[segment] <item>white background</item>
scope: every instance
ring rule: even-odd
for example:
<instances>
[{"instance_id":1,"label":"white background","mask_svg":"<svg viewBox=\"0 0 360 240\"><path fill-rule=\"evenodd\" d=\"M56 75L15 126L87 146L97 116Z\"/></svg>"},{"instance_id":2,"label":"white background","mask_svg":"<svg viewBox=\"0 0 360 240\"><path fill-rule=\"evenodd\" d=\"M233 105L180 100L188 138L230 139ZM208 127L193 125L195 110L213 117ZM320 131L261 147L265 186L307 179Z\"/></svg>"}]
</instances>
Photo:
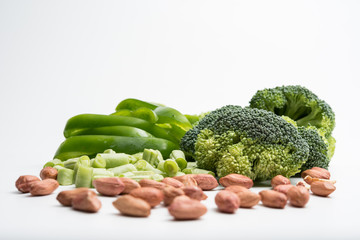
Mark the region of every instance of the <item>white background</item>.
<instances>
[{"instance_id":1,"label":"white background","mask_svg":"<svg viewBox=\"0 0 360 240\"><path fill-rule=\"evenodd\" d=\"M359 146L359 117L358 98L360 87L360 1L138 1L0 1L0 130L1 162L0 239L47 239L51 238L126 239L197 239L242 238L315 239L354 239L360 237L358 176L360 167L358 152ZM174 222L163 207L155 209L149 219L126 218L117 214L109 198L102 198L104 208L97 214L84 214L59 207L54 194L43 198L33 198L17 193L13 183L21 174L38 174L43 164L50 159L63 139L62 131L67 119L79 113L112 113L120 100L131 97L165 104L186 113L199 113L229 104L246 105L256 90L288 84L299 84L307 87L331 105L336 114L336 126L334 135L337 140L336 152L330 167L334 179L338 180L336 192L328 199L313 197L305 210L288 207L284 210L267 209L259 205L253 210L239 210L234 216L217 213L213 202L214 192L209 193L209 199L205 202L210 212L200 220L191 222Z\"/></svg>"}]
</instances>

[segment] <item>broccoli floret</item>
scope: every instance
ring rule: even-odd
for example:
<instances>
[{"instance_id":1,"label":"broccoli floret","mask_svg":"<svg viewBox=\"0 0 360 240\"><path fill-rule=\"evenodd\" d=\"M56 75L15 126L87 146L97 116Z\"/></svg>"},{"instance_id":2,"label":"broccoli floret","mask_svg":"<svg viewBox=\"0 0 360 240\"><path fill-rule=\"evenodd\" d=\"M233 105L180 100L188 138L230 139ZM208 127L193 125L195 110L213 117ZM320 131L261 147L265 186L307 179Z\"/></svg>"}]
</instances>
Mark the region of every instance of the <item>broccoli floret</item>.
<instances>
[{"instance_id":1,"label":"broccoli floret","mask_svg":"<svg viewBox=\"0 0 360 240\"><path fill-rule=\"evenodd\" d=\"M335 126L335 115L330 106L324 101L319 99L316 95L306 88L298 85L294 86L282 86L269 89L259 90L252 98L250 102L250 107L271 111L280 116L285 115L296 121L297 125L306 127L310 126L314 126L319 129L319 132L327 138L329 138Z\"/></svg>"},{"instance_id":2,"label":"broccoli floret","mask_svg":"<svg viewBox=\"0 0 360 240\"><path fill-rule=\"evenodd\" d=\"M193 157L197 162L198 167L216 172L219 177L225 176L230 173L237 173L245 175L253 179L269 179L279 174L289 177L294 175L299 172L302 165L307 159L309 152L309 148L306 142L299 134L295 126L285 121L285 120L271 112L263 110L248 108L243 108L239 106L228 105L211 112L204 117L196 126L185 134L181 141L181 149Z\"/></svg>"}]
</instances>

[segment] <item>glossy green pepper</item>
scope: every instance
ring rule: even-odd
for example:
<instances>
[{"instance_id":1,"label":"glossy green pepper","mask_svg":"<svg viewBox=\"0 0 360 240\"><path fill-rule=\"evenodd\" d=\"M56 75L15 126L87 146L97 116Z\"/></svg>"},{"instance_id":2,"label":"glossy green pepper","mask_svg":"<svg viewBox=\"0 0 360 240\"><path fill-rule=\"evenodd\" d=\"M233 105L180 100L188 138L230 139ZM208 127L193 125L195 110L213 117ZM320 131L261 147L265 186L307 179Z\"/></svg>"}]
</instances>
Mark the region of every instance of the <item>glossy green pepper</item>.
<instances>
[{"instance_id":1,"label":"glossy green pepper","mask_svg":"<svg viewBox=\"0 0 360 240\"><path fill-rule=\"evenodd\" d=\"M142 151L146 148L159 150L164 157L168 157L173 150L180 147L176 144L168 140L152 137L151 138L145 137L134 137L116 136L94 135L85 135L81 136L75 136L67 138L59 147L54 157L64 161L71 158L74 158L85 155L92 157L99 153L103 152L107 149L112 149L116 152L130 154L134 154Z\"/></svg>"},{"instance_id":2,"label":"glossy green pepper","mask_svg":"<svg viewBox=\"0 0 360 240\"><path fill-rule=\"evenodd\" d=\"M101 133L100 128L104 127L119 126L129 126L138 128L143 130L149 133L155 137L160 138L166 139L172 141L177 144L179 143L180 139L173 136L171 134L169 131L149 122L139 118L123 116L104 115L96 114L80 114L69 119L65 127L64 132L64 136L67 138L73 136L81 135L85 130L89 135L94 128L97 133ZM108 135L108 131L101 134L104 135Z\"/></svg>"},{"instance_id":3,"label":"glossy green pepper","mask_svg":"<svg viewBox=\"0 0 360 240\"><path fill-rule=\"evenodd\" d=\"M73 132L71 136L86 135L111 135L118 136L139 137L153 137L153 135L139 128L127 126L105 126L107 127L88 128L84 129L80 129L77 131Z\"/></svg>"}]
</instances>

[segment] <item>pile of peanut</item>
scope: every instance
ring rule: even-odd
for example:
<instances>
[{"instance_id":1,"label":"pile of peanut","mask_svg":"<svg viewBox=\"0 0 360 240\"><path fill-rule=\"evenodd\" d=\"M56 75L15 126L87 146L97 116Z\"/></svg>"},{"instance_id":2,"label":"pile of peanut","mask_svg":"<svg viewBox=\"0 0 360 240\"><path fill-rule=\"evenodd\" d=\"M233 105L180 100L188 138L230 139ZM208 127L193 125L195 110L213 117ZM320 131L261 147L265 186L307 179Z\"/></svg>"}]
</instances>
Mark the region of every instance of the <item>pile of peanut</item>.
<instances>
[{"instance_id":1,"label":"pile of peanut","mask_svg":"<svg viewBox=\"0 0 360 240\"><path fill-rule=\"evenodd\" d=\"M160 182L148 179L143 179L138 182L128 178L111 177L95 179L93 185L99 194L107 196L118 196L113 205L120 213L128 216L145 217L150 215L151 209L163 203L167 208L170 214L177 220L187 220L198 219L207 212L207 207L200 202L208 198L204 191L212 190L219 186L217 179L209 174L190 174L171 178L165 178ZM302 176L303 180L292 186L289 179L280 175L276 176L271 180L272 190L264 190L259 193L252 192L253 182L250 178L239 174L230 174L218 180L225 189L219 191L215 197L215 202L220 212L229 213L235 213L238 208L252 208L261 201L263 206L274 208L284 208L288 202L294 207L303 207L308 203L310 196L310 191L315 195L326 197L335 191L335 181L330 180L330 173L324 169L315 167L303 172ZM59 185L56 180L57 170L47 166L40 173L41 180L35 176L28 175L20 176L15 185L19 191L37 196L50 195ZM88 212L98 212L101 207L101 202L97 196L96 192L88 188L77 188L72 190L61 191L56 198L62 205L71 207L76 210Z\"/></svg>"}]
</instances>

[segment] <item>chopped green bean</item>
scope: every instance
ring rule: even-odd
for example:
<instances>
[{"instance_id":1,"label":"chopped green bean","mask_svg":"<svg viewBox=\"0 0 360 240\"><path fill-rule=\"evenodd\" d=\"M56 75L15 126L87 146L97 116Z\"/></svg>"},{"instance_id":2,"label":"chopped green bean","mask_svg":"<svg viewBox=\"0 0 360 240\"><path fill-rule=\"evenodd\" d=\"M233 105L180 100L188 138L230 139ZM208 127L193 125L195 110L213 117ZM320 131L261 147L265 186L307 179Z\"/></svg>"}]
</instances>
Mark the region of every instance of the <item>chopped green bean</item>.
<instances>
[{"instance_id":1,"label":"chopped green bean","mask_svg":"<svg viewBox=\"0 0 360 240\"><path fill-rule=\"evenodd\" d=\"M132 164L128 164L120 166L113 168L109 168L108 171L111 171L115 176L119 176L119 175L124 173L129 172L137 171L137 168Z\"/></svg>"},{"instance_id":2,"label":"chopped green bean","mask_svg":"<svg viewBox=\"0 0 360 240\"><path fill-rule=\"evenodd\" d=\"M105 160L106 164L106 168L113 168L119 166L124 165L129 163L131 158L133 158L132 156L124 153L114 153L108 154L102 153L104 154L97 154L96 158L95 159L99 158L103 158Z\"/></svg>"},{"instance_id":3,"label":"chopped green bean","mask_svg":"<svg viewBox=\"0 0 360 240\"><path fill-rule=\"evenodd\" d=\"M143 159L151 164L152 166L157 167L159 163L159 162L163 161L163 158L161 152L157 150L149 149L144 149L143 155Z\"/></svg>"},{"instance_id":4,"label":"chopped green bean","mask_svg":"<svg viewBox=\"0 0 360 240\"><path fill-rule=\"evenodd\" d=\"M154 174L151 178L153 180L160 181L165 178L160 174Z\"/></svg>"},{"instance_id":5,"label":"chopped green bean","mask_svg":"<svg viewBox=\"0 0 360 240\"><path fill-rule=\"evenodd\" d=\"M116 152L114 150L110 149L107 149L103 152L106 154L115 154Z\"/></svg>"},{"instance_id":6,"label":"chopped green bean","mask_svg":"<svg viewBox=\"0 0 360 240\"><path fill-rule=\"evenodd\" d=\"M56 165L52 167L54 168L58 171L61 169L66 168L60 165Z\"/></svg>"},{"instance_id":7,"label":"chopped green bean","mask_svg":"<svg viewBox=\"0 0 360 240\"><path fill-rule=\"evenodd\" d=\"M64 167L70 169L74 169L76 163L78 162L79 158L71 158L73 159L69 159L63 162L64 163Z\"/></svg>"},{"instance_id":8,"label":"chopped green bean","mask_svg":"<svg viewBox=\"0 0 360 240\"><path fill-rule=\"evenodd\" d=\"M211 171L203 169L193 168L187 168L182 171L183 172L186 174L210 174L214 176L215 176L215 173Z\"/></svg>"},{"instance_id":9,"label":"chopped green bean","mask_svg":"<svg viewBox=\"0 0 360 240\"><path fill-rule=\"evenodd\" d=\"M161 174L162 173L161 170L157 169L151 165L151 164L144 160L140 160L135 164L135 168L136 166L137 170L142 171L151 171L155 173Z\"/></svg>"},{"instance_id":10,"label":"chopped green bean","mask_svg":"<svg viewBox=\"0 0 360 240\"><path fill-rule=\"evenodd\" d=\"M179 172L180 169L175 160L171 159L167 159L164 163L164 170L166 174L170 177L176 176L174 175L178 172Z\"/></svg>"},{"instance_id":11,"label":"chopped green bean","mask_svg":"<svg viewBox=\"0 0 360 240\"><path fill-rule=\"evenodd\" d=\"M97 155L92 165L93 168L105 168L106 166L106 160L102 157L99 155Z\"/></svg>"},{"instance_id":12,"label":"chopped green bean","mask_svg":"<svg viewBox=\"0 0 360 240\"><path fill-rule=\"evenodd\" d=\"M197 168L197 163L195 162L188 162L187 165L186 169L187 168Z\"/></svg>"},{"instance_id":13,"label":"chopped green bean","mask_svg":"<svg viewBox=\"0 0 360 240\"><path fill-rule=\"evenodd\" d=\"M58 181L60 185L65 185L63 186L70 185L74 184L73 176L74 174L74 170L65 168L63 168L58 170L57 181Z\"/></svg>"},{"instance_id":14,"label":"chopped green bean","mask_svg":"<svg viewBox=\"0 0 360 240\"><path fill-rule=\"evenodd\" d=\"M79 165L77 171L75 183L76 188L81 187L86 187L90 188L92 184L92 178L93 168L81 165Z\"/></svg>"},{"instance_id":15,"label":"chopped green bean","mask_svg":"<svg viewBox=\"0 0 360 240\"><path fill-rule=\"evenodd\" d=\"M45 164L43 167L43 168L48 167L54 167L56 165L64 166L63 160L62 162L60 159L55 159L57 158L53 159L52 161L49 161L46 163Z\"/></svg>"}]
</instances>

